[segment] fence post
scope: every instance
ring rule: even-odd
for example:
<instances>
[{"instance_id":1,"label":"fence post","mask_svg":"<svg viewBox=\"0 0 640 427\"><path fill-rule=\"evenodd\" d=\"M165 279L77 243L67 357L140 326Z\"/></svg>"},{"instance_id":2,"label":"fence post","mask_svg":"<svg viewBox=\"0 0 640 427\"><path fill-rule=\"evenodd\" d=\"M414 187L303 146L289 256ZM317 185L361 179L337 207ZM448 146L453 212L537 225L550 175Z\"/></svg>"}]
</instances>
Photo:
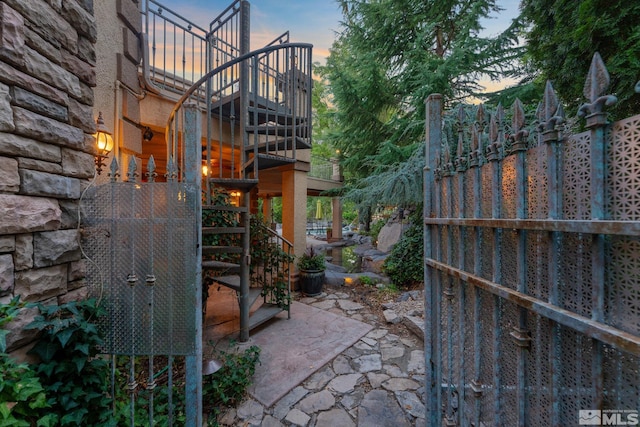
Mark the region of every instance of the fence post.
<instances>
[{"instance_id":1,"label":"fence post","mask_svg":"<svg viewBox=\"0 0 640 427\"><path fill-rule=\"evenodd\" d=\"M615 96L603 94L608 88L610 80L609 75L600 55L596 52L593 57L591 65L584 88L584 94L588 97L590 102L581 106L578 113L580 117L586 118L586 126L590 131L591 163L591 220L606 220L605 182L606 174L606 160L605 156L606 144L604 130L607 123L607 118L603 108L613 104L618 100ZM592 278L593 299L592 304L592 320L604 322L605 274L605 235L596 233L593 237L591 248ZM594 403L594 408L602 408L604 383L602 366L604 357L604 347L601 341L594 340L594 354L592 370L592 378L595 390L596 401Z\"/></svg>"},{"instance_id":2,"label":"fence post","mask_svg":"<svg viewBox=\"0 0 640 427\"><path fill-rule=\"evenodd\" d=\"M491 164L492 180L491 217L496 219L501 217L502 193L501 189L502 175L502 168L501 161L504 148L504 109L500 103L491 121L491 142L486 150L486 157ZM501 350L500 346L502 334L500 329L501 317L501 298L493 295L493 329L494 333L493 350L493 363L497 364L500 359ZM501 251L502 229L492 228L492 282L501 284ZM500 424L501 407L500 403L501 377L497 365L493 370L493 386L495 390L494 409L496 416L495 420L496 426Z\"/></svg>"},{"instance_id":3,"label":"fence post","mask_svg":"<svg viewBox=\"0 0 640 427\"><path fill-rule=\"evenodd\" d=\"M455 161L456 181L453 185L457 185L457 190L458 196L457 201L458 218L465 218L465 177L468 166L464 148L464 125L466 117L466 113L463 106L460 105L458 116L459 123L458 142ZM466 365L465 354L465 339L467 326L465 320L465 314L467 299L465 282L459 279L455 279L455 283L458 289L458 315L457 323L458 325L458 352L456 357L459 359L458 370L458 384L465 384L465 369ZM454 226L458 233L457 249L452 247L452 250L457 250L458 263L457 267L461 270L465 271L465 246L467 234L467 228L460 226ZM467 391L465 387L458 387L458 416L456 421L456 425L461 425L461 418L464 417ZM454 207L452 205L451 217L453 217L453 211ZM453 245L453 238L451 242Z\"/></svg>"},{"instance_id":4,"label":"fence post","mask_svg":"<svg viewBox=\"0 0 640 427\"><path fill-rule=\"evenodd\" d=\"M202 426L202 309L201 254L202 249L201 240L202 209L201 198L201 135L202 131L201 120L201 113L195 104L184 104L184 180L192 190L186 199L193 198L192 203L195 208L196 224L196 259L194 308L195 312L195 353L186 357L186 426L193 427Z\"/></svg>"},{"instance_id":5,"label":"fence post","mask_svg":"<svg viewBox=\"0 0 640 427\"><path fill-rule=\"evenodd\" d=\"M484 163L483 158L484 154L482 140L485 127L485 114L482 103L478 109L472 131L472 144L469 156L469 165L473 179L473 197L471 201L473 208L472 216L477 219L482 217L481 201L482 179L481 167ZM470 385L475 398L473 424L480 426L481 405L483 395L481 382L482 356L481 345L482 335L481 320L482 294L479 288L474 287L473 293L474 297L473 317L474 321L473 329L474 357L474 375ZM482 267L481 263L482 237L482 227L473 227L474 238L473 274L480 276Z\"/></svg>"},{"instance_id":6,"label":"fence post","mask_svg":"<svg viewBox=\"0 0 640 427\"><path fill-rule=\"evenodd\" d=\"M441 426L441 388L442 380L440 368L441 364L439 346L440 335L439 298L439 287L437 283L438 272L426 265L425 261L433 257L433 251L432 240L436 235L431 231L434 226L424 224L424 263L425 303L425 391L426 425ZM423 214L425 219L437 215L434 199L436 162L439 156L441 141L442 111L442 94L431 94L426 101L426 145L425 149L426 165L424 169L424 209Z\"/></svg>"},{"instance_id":7,"label":"fence post","mask_svg":"<svg viewBox=\"0 0 640 427\"><path fill-rule=\"evenodd\" d=\"M548 195L548 219L562 219L563 212L562 199L563 150L561 144L562 136L558 129L564 121L564 113L562 107L558 102L557 97L551 83L547 81L539 118L542 143L546 144ZM550 348L551 378L552 386L549 391L551 403L550 414L551 425L556 426L560 424L559 403L559 389L561 362L561 350L560 327L557 323L550 321L552 333L550 341ZM550 234L548 275L549 287L549 303L560 307L560 264L563 233L553 230Z\"/></svg>"}]
</instances>

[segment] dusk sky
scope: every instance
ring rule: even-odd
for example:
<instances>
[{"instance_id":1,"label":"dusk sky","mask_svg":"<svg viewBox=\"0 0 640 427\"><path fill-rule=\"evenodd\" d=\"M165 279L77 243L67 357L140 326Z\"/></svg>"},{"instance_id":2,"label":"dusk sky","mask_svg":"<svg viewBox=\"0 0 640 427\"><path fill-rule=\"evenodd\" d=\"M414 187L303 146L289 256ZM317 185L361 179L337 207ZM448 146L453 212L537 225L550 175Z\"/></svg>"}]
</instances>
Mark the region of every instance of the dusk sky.
<instances>
[{"instance_id":1,"label":"dusk sky","mask_svg":"<svg viewBox=\"0 0 640 427\"><path fill-rule=\"evenodd\" d=\"M291 41L310 43L314 45L314 61L324 62L333 41L335 32L339 30L342 16L339 6L334 0L255 0L251 2L252 49L259 48L289 29ZM162 4L203 27L208 27L209 22L230 4L232 0L158 0ZM494 35L509 24L518 11L519 0L500 0L499 4L505 9L499 16L484 23L489 34Z\"/></svg>"}]
</instances>

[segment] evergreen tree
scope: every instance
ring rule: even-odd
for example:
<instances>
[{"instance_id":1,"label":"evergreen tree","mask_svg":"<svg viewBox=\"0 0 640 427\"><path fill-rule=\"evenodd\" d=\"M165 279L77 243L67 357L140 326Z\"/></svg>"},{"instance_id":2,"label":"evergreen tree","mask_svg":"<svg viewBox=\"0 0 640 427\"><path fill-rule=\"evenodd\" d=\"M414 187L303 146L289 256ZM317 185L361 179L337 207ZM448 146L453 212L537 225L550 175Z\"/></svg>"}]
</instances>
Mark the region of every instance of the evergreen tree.
<instances>
[{"instance_id":1,"label":"evergreen tree","mask_svg":"<svg viewBox=\"0 0 640 427\"><path fill-rule=\"evenodd\" d=\"M518 25L514 24L502 34L492 38L480 37L482 20L500 11L496 0L339 0L343 10L343 27L332 47L326 66L320 68L319 72L329 82L333 106L333 129L324 136L344 155L345 176L352 176L354 192L348 193L364 207L373 208L379 203L397 204L399 194L421 194L422 179L406 179L408 169L400 165L407 159L416 159L412 152L421 148L424 136L425 100L430 93L442 93L449 105L474 95L483 89L476 83L482 75L497 79L516 71L515 64L523 49L516 46ZM377 186L376 191L364 190L365 186ZM401 150L392 147L407 147Z\"/></svg>"},{"instance_id":2,"label":"evergreen tree","mask_svg":"<svg viewBox=\"0 0 640 427\"><path fill-rule=\"evenodd\" d=\"M583 92L583 88L592 57L596 51L600 53L611 75L611 85L608 92L616 95L620 101L610 110L618 119L640 112L640 95L634 94L633 89L640 76L640 2L620 0L522 0L522 17L528 26L526 34L527 51L533 67L538 70L542 81L550 80L565 104L567 114L574 115L580 105L586 101Z\"/></svg>"}]
</instances>

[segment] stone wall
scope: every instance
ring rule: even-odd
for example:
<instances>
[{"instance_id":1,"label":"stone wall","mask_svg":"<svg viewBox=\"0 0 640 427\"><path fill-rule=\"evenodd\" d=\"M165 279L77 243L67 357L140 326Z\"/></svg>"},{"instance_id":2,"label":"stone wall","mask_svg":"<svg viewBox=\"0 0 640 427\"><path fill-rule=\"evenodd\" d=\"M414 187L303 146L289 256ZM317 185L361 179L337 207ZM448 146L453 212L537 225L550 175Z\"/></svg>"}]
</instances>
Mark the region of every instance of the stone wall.
<instances>
[{"instance_id":1,"label":"stone wall","mask_svg":"<svg viewBox=\"0 0 640 427\"><path fill-rule=\"evenodd\" d=\"M95 124L93 111L96 55L94 46L97 37L96 24L93 15L93 0L3 0L0 4L0 302L6 302L18 294L23 301L55 304L83 298L86 294L84 283L84 267L80 252L77 206L82 193L94 176L94 140ZM7 339L10 352L28 344L34 338L21 327L30 322L34 314L34 309L23 312L19 319L9 325L11 332Z\"/></svg>"}]
</instances>

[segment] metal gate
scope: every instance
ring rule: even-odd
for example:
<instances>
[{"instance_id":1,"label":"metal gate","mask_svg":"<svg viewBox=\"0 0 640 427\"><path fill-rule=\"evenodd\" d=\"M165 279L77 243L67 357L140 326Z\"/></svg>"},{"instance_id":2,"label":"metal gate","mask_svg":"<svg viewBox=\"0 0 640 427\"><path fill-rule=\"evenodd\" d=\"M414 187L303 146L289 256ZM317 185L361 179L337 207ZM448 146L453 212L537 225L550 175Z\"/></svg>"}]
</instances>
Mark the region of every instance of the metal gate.
<instances>
[{"instance_id":1,"label":"metal gate","mask_svg":"<svg viewBox=\"0 0 640 427\"><path fill-rule=\"evenodd\" d=\"M616 100L606 93L609 75L599 56L595 54L584 91L590 102L581 108L580 115L586 117L587 132L570 136L563 125L564 114L549 83L531 132L525 131L525 113L519 101L514 104L509 125L501 107L491 114L478 106L474 120L469 120L461 107L447 127L440 95L431 95L427 101L427 166L425 170L425 214L426 358L427 426L526 426L637 425L640 395L640 115L608 125L603 108Z\"/></svg>"},{"instance_id":2,"label":"metal gate","mask_svg":"<svg viewBox=\"0 0 640 427\"><path fill-rule=\"evenodd\" d=\"M114 416L118 425L175 425L202 426L202 298L200 260L201 191L200 186L199 111L188 107L185 119L191 130L183 135L185 143L181 145L181 168L170 158L166 182L157 182L153 157L149 159L144 179L137 172L136 158L130 157L123 182L119 180L120 172L116 161L111 164L108 182L87 188L80 204L83 244L87 268L86 277L90 291L106 309L106 315L97 322L104 338L103 353L112 357L111 395L114 400Z\"/></svg>"}]
</instances>

